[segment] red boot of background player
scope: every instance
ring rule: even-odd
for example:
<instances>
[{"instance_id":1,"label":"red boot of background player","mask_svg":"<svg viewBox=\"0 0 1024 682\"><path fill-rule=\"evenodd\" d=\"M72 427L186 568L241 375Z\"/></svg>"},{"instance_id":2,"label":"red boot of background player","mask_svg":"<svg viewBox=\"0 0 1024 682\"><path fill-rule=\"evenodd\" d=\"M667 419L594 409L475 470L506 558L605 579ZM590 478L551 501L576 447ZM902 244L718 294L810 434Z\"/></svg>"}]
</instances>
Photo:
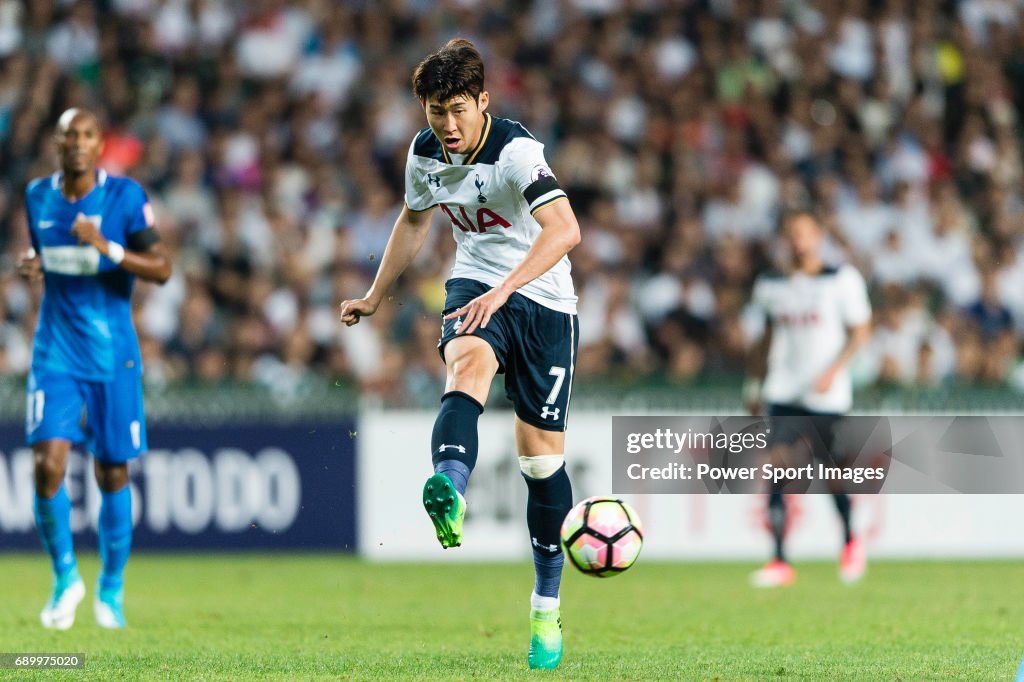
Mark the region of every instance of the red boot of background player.
<instances>
[{"instance_id":1,"label":"red boot of background player","mask_svg":"<svg viewBox=\"0 0 1024 682\"><path fill-rule=\"evenodd\" d=\"M852 538L845 546L840 557L839 566L839 573L841 581L846 584L853 584L861 580L866 572L866 555L862 545L856 538Z\"/></svg>"},{"instance_id":2,"label":"red boot of background player","mask_svg":"<svg viewBox=\"0 0 1024 682\"><path fill-rule=\"evenodd\" d=\"M781 587L790 585L795 581L796 575L795 571L788 563L776 559L771 561L760 569L751 574L751 584L756 587L768 588L769 587Z\"/></svg>"}]
</instances>

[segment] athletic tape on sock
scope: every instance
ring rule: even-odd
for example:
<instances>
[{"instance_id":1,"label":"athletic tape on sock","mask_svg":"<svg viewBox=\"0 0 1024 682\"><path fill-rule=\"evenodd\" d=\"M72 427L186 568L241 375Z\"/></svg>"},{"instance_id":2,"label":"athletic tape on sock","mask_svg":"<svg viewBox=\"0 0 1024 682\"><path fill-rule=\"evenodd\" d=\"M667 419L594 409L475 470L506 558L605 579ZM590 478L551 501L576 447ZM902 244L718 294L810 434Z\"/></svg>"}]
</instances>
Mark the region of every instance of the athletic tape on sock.
<instances>
[{"instance_id":1,"label":"athletic tape on sock","mask_svg":"<svg viewBox=\"0 0 1024 682\"><path fill-rule=\"evenodd\" d=\"M527 457L525 456L519 456L519 463L522 473L528 477L535 479L545 479L557 472L564 462L564 455L560 454Z\"/></svg>"}]
</instances>

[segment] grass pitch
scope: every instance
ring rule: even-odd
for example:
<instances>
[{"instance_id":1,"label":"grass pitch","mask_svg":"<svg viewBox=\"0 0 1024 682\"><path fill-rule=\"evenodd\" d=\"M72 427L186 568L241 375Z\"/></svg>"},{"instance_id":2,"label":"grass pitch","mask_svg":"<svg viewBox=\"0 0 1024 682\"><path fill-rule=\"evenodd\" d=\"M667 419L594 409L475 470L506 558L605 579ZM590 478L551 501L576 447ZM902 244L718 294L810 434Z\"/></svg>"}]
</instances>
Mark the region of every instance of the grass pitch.
<instances>
[{"instance_id":1,"label":"grass pitch","mask_svg":"<svg viewBox=\"0 0 1024 682\"><path fill-rule=\"evenodd\" d=\"M376 565L338 556L211 555L205 556L137 555L127 569L126 632L104 632L92 622L91 603L97 563L94 557L82 556L79 565L90 589L73 629L64 633L42 630L36 618L50 587L48 564L41 554L0 556L0 652L86 653L85 670L32 672L0 670L0 677L79 679L363 679L782 680L952 680L1007 680L1013 677L1024 649L1024 562L875 562L863 584L848 589L837 582L834 563L797 564L798 582L785 590L757 591L747 586L748 564L667 564L642 561L627 573L606 581L585 577L567 567L562 612L567 649L560 669L552 674L526 670L528 598L533 576L530 564Z\"/></svg>"}]
</instances>

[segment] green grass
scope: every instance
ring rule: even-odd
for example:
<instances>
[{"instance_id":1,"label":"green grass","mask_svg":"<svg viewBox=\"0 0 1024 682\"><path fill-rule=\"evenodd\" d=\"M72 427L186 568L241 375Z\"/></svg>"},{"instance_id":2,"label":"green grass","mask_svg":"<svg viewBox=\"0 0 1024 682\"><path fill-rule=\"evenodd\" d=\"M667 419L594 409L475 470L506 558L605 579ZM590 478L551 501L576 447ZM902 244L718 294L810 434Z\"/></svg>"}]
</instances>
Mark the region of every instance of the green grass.
<instances>
[{"instance_id":1,"label":"green grass","mask_svg":"<svg viewBox=\"0 0 1024 682\"><path fill-rule=\"evenodd\" d=\"M528 597L533 573L527 561L517 565L376 565L336 556L213 555L205 556L137 555L129 562L126 608L130 628L122 632L101 631L92 621L91 598L97 567L94 556L79 559L90 590L73 629L63 633L42 630L36 617L50 587L47 564L41 555L0 556L0 652L84 652L85 670L17 674L17 678L105 679L494 679L651 680L655 679L804 680L1010 680L1024 651L1024 562L875 562L864 584L848 589L837 582L833 563L798 564L799 578L793 588L756 592L745 583L752 565L640 563L626 574L609 580L591 579L567 568L562 611L567 646L561 668L556 673L532 673L526 669ZM0 677L16 675L0 669Z\"/></svg>"}]
</instances>

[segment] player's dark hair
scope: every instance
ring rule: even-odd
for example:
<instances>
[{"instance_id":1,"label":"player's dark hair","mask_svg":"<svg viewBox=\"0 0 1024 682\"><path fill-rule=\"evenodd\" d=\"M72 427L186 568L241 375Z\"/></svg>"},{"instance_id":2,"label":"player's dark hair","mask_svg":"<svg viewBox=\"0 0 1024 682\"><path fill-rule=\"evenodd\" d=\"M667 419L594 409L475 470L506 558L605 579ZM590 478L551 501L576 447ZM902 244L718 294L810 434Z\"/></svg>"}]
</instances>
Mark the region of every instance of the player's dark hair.
<instances>
[{"instance_id":1,"label":"player's dark hair","mask_svg":"<svg viewBox=\"0 0 1024 682\"><path fill-rule=\"evenodd\" d=\"M442 48L426 57L416 68L413 74L412 81L414 95L424 101L436 96L438 101L443 102L460 95L465 95L476 100L484 88L484 65L480 54L470 40L456 38L451 40Z\"/></svg>"},{"instance_id":2,"label":"player's dark hair","mask_svg":"<svg viewBox=\"0 0 1024 682\"><path fill-rule=\"evenodd\" d=\"M819 229L824 229L819 215L813 210L809 208L797 208L785 211L779 224L779 232L783 231L798 218L803 217L808 217L817 225Z\"/></svg>"}]
</instances>

